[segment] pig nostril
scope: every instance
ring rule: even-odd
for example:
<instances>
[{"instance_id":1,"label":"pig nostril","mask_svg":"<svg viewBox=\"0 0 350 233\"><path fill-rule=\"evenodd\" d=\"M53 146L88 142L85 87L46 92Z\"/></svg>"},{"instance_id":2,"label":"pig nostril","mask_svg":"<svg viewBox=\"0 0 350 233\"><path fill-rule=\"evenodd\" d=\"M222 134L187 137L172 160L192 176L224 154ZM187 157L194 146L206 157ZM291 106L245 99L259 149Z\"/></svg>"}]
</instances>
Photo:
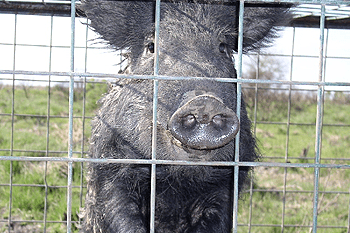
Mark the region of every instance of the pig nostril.
<instances>
[{"instance_id":1,"label":"pig nostril","mask_svg":"<svg viewBox=\"0 0 350 233\"><path fill-rule=\"evenodd\" d=\"M182 125L186 128L192 128L194 127L196 123L196 119L194 115L190 114L182 118Z\"/></svg>"},{"instance_id":2,"label":"pig nostril","mask_svg":"<svg viewBox=\"0 0 350 233\"><path fill-rule=\"evenodd\" d=\"M214 127L221 128L223 128L225 124L225 121L224 116L220 115L215 115L212 120L212 121L214 125Z\"/></svg>"}]
</instances>

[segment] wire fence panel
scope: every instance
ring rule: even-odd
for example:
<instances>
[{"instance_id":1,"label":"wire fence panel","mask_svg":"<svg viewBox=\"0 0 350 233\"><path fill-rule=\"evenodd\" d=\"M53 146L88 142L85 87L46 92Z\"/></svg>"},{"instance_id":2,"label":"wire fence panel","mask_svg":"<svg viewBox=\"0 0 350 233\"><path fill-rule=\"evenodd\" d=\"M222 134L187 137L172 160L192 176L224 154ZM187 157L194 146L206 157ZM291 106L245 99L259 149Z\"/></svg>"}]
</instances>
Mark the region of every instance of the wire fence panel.
<instances>
[{"instance_id":1,"label":"wire fence panel","mask_svg":"<svg viewBox=\"0 0 350 233\"><path fill-rule=\"evenodd\" d=\"M254 4L258 1L240 1L238 52L233 58L237 72L237 79L210 77L217 82L237 82L237 114L240 119L241 97L245 99L247 109L262 156L261 161L251 162L240 161L238 155L234 161L188 161L158 160L156 153L156 134L158 99L158 81L185 80L207 80L209 77L176 77L159 75L158 39L161 1L156 0L155 37L155 49L156 59L153 76L119 74L129 67L122 55L128 51L115 51L109 47L87 26L89 22L76 6L81 2L69 1L32 1L24 2L11 0L0 2L0 21L5 23L0 24L0 228L1 232L78 232L82 223L82 211L86 194L85 168L87 163L147 165L151 167L150 232L154 232L156 196L156 169L163 165L235 167L233 219L234 232L350 232L350 159L347 155L350 144L350 76L348 70L350 63L349 31L350 5L348 1L298 1L302 5L293 9L294 17L291 24L281 30L281 39L276 39L276 46L257 53L243 54L243 14L246 4ZM91 122L99 106L98 101L115 83L115 79L149 79L154 81L153 110L152 159L93 159L88 157L91 132ZM241 167L254 167L254 179L238 196L238 174ZM239 133L236 137L235 154L240 153Z\"/></svg>"}]
</instances>

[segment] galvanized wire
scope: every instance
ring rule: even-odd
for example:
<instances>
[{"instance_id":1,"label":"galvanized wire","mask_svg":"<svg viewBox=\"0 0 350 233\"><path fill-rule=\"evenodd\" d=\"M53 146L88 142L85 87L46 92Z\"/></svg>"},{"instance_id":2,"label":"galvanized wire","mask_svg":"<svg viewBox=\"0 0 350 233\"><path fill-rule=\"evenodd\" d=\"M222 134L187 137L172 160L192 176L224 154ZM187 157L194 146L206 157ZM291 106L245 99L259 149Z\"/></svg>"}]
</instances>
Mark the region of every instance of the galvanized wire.
<instances>
[{"instance_id":1,"label":"galvanized wire","mask_svg":"<svg viewBox=\"0 0 350 233\"><path fill-rule=\"evenodd\" d=\"M323 112L324 98L324 86L318 86L317 105L316 129L315 155L315 164L320 164L321 157L322 137ZM325 15L325 6L323 3L321 7L320 30L320 43L319 66L319 82L323 82L325 81L323 69L324 51L324 37ZM313 209L313 224L312 231L315 233L317 232L318 204L319 189L320 169L317 167L315 167L314 178L314 186Z\"/></svg>"},{"instance_id":2,"label":"galvanized wire","mask_svg":"<svg viewBox=\"0 0 350 233\"><path fill-rule=\"evenodd\" d=\"M152 160L153 162L157 160L156 152L157 144L157 120L158 98L158 80L155 78L153 88L153 99L152 134ZM155 10L155 24L154 55L155 53L154 60L154 75L157 76L159 72L159 44L160 22L160 0L157 0ZM150 205L150 233L155 233L155 218L156 184L156 164L152 162L151 169L151 182Z\"/></svg>"},{"instance_id":3,"label":"galvanized wire","mask_svg":"<svg viewBox=\"0 0 350 233\"><path fill-rule=\"evenodd\" d=\"M10 161L10 179L8 184L0 184L0 186L8 186L10 191L9 208L9 220L0 220L8 222L8 231L11 232L11 223L25 221L12 219L12 205L13 187L45 187L45 198L44 217L43 221L33 220L25 220L26 223L44 223L44 232L47 231L47 223L65 223L67 227L67 232L71 232L71 223L79 223L72 220L72 189L80 187L80 207L82 207L82 202L84 186L82 169L85 162L98 163L146 164L152 166L151 209L150 222L151 232L154 232L156 176L156 165L165 164L169 165L200 166L229 166L234 167L235 176L234 189L233 224L235 233L240 226L248 226L250 232L252 227L280 227L282 232L291 227L313 228L313 232L317 232L317 228L330 228L349 229L350 225L350 209L349 207L348 226L321 226L317 224L319 194L335 194L349 195L350 192L338 191L319 191L319 172L321 168L350 169L350 165L344 164L321 163L321 156L322 128L327 126L350 127L350 125L338 124L322 124L324 96L324 86L350 86L350 82L324 82L325 67L324 59L329 58L323 50L324 39L324 23L321 19L320 29L321 33L320 42L320 80L316 82L296 82L291 79L292 73L289 81L278 81L251 79L242 79L242 66L241 62L242 48L239 48L239 63L237 69L237 79L213 78L221 82L237 82L237 116L239 114L242 89L241 84L255 84L254 128L258 124L270 124L283 125L287 126L286 139L286 148L284 156L278 157L264 157L270 159L282 159L284 163L268 162L239 162L239 156L235 156L235 161L225 162L197 162L156 160L156 133L157 111L157 98L158 80L174 80L193 79L204 80L208 77L176 77L160 76L155 65L154 75L150 76L128 75L97 73L86 73L88 44L84 46L85 52L85 73L74 72L74 48L78 48L74 44L75 4L72 0L71 25L71 68L69 72L52 72L51 67L52 43L52 16L51 20L50 59L48 72L17 70L15 62L17 39L15 27L13 70L0 70L0 74L11 74L12 78L0 78L0 80L12 80L12 108L11 113L0 113L0 116L11 116L11 142L10 149L0 149L0 151L9 152L9 156L0 156L0 161ZM93 159L85 158L86 153L84 146L84 133L80 151L73 151L72 131L73 127L73 119L82 119L83 123L82 129L85 133L85 120L92 118L85 115L86 84L103 81L92 81L92 78L121 78L150 79L154 80L153 125L152 152L152 159L148 160L116 159ZM284 168L284 179L283 188L279 190L259 189L253 189L253 183L251 183L250 194L250 211L248 224L240 224L237 219L238 187L238 178L239 166L264 167L279 167ZM32 79L21 79L16 77L18 74L48 76L48 80L39 80L48 84L47 115L36 115L15 113L15 86L17 80L26 81L32 81ZM281 84L289 86L280 90L287 90L289 94L288 101L288 112L286 122L258 121L257 115L258 91L266 89L258 86L260 84ZM16 116L22 116L38 118L46 118L47 122L46 150L36 150L14 149L14 120ZM317 123L293 123L290 118L291 104L291 93L294 85L309 85L317 88L318 98ZM282 214L281 224L252 224L252 197L254 192L279 192L283 194ZM286 193L309 193L314 194L313 224L299 225L285 224ZM293 157L289 155L289 131L291 125L307 125L314 126L317 130L315 147L316 157ZM70 111L69 116L54 116L50 114L51 90L52 81L50 76L70 77ZM32 184L13 184L13 161L28 161L32 162L39 161L45 162L44 185ZM47 193L49 188L67 188L67 221L47 221ZM287 190L287 168L313 168L315 172L315 189L311 191ZM49 146L50 136L50 120L55 117L69 119L69 145L67 151L51 151ZM47 172L47 162L56 162L68 163L68 181L67 186L56 186L48 185L46 178ZM73 116L73 96L75 77L83 77L84 94L83 99L83 111L82 116ZM72 164L81 162L80 186L72 186ZM18 157L13 154L18 152L24 152L45 153L45 157ZM289 163L290 159L316 160L309 163ZM350 162L350 158L322 158L322 161L332 160ZM242 18L240 18L239 41L238 46L242 45ZM295 56L292 51L292 55L281 55L291 57L291 66L293 66L293 57L316 57L314 56ZM239 134L236 138L236 155L239 155ZM157 52L159 30L156 34L155 48ZM240 17L243 15L243 0L240 3ZM157 0L156 12L159 12L160 1ZM57 155L67 153L68 157L57 157ZM322 11L324 21L325 8L323 4ZM156 29L160 19L156 17ZM74 158L74 154L79 154L81 158ZM159 58L156 51L156 65ZM340 3L333 1L328 1L328 3ZM17 15L15 15L16 25L17 27ZM56 157L49 157L53 153ZM332 58L350 59L341 57Z\"/></svg>"},{"instance_id":4,"label":"galvanized wire","mask_svg":"<svg viewBox=\"0 0 350 233\"><path fill-rule=\"evenodd\" d=\"M288 94L288 106L287 121L286 140L286 142L285 163L289 162L288 161L289 151L289 133L290 129L291 107L292 97L291 99L292 91L291 93L292 88L291 84L289 87ZM284 232L285 224L285 213L286 199L287 179L287 168L285 168L284 171L283 191L282 208L282 212L281 231L282 233ZM293 69L293 63L294 59L293 57L294 53L295 39L295 28L293 28L293 36L292 47L291 62L290 66L291 68L289 80L292 81Z\"/></svg>"},{"instance_id":5,"label":"galvanized wire","mask_svg":"<svg viewBox=\"0 0 350 233\"><path fill-rule=\"evenodd\" d=\"M213 77L197 77L181 76L147 75L135 75L119 74L97 73L92 73L70 72L51 72L41 71L7 70L0 70L0 74L15 74L47 76L47 75L60 76L68 76L83 77L106 78L110 79L115 78L139 79L154 80L183 80L187 79L200 80L214 80L220 82L244 83L265 84L295 85L300 86L327 86L331 87L338 86L342 86L346 87L350 86L350 82L325 82L299 81L273 80L268 80L244 79L239 80L227 78ZM23 80L21 79L14 79L17 80Z\"/></svg>"},{"instance_id":6,"label":"galvanized wire","mask_svg":"<svg viewBox=\"0 0 350 233\"><path fill-rule=\"evenodd\" d=\"M88 119L86 116L86 91L87 79L88 78L84 77L83 86L83 91L84 89L83 96L83 103L82 122L82 133L83 131L84 133L86 129L85 127L86 119ZM80 196L79 200L80 202L80 206L81 210L83 208L84 188L84 172L83 174L84 168L84 163L81 163L80 182ZM85 47L85 60L84 64L85 64L84 68L84 72L87 72L87 63L88 43L88 35L89 29L87 25L86 28ZM84 158L86 153L84 152L85 150L84 144L85 142L85 134L83 133L82 136L81 148L80 157ZM79 224L81 224L81 220L79 215ZM86 24L88 23L87 21Z\"/></svg>"},{"instance_id":7,"label":"galvanized wire","mask_svg":"<svg viewBox=\"0 0 350 233\"><path fill-rule=\"evenodd\" d=\"M70 75L69 96L69 123L68 146L68 158L73 158L73 114L74 92L74 75ZM73 163L68 161L67 194L67 233L71 233L71 227L72 207L72 193L73 171ZM71 55L70 64L70 72L74 72L75 38L75 0L71 0L71 44L70 57Z\"/></svg>"},{"instance_id":8,"label":"galvanized wire","mask_svg":"<svg viewBox=\"0 0 350 233\"><path fill-rule=\"evenodd\" d=\"M350 169L350 165L346 164L328 164L322 163L318 164L314 163L290 163L268 162L241 162L229 161L225 162L219 161L194 161L172 160L163 160L141 159L95 159L89 158L49 157L30 157L4 156L0 156L0 160L17 161L45 161L68 162L78 162L101 163L111 163L128 164L159 165L167 165L200 166L230 166L232 167L237 166L260 167L271 167L304 168L329 168L346 169Z\"/></svg>"},{"instance_id":9,"label":"galvanized wire","mask_svg":"<svg viewBox=\"0 0 350 233\"><path fill-rule=\"evenodd\" d=\"M244 6L244 0L240 0L239 4L238 19L238 63L236 67L237 71L237 80L242 80L242 67L243 45L243 28ZM239 189L238 185L239 175L239 166L234 166L234 190L233 195L234 193L233 202L233 233L237 233L238 227L237 228L238 221L237 216L238 218L238 201ZM241 106L242 94L241 83L237 83L237 91L236 114L239 120L241 118ZM240 148L240 132L239 130L235 138L235 156L234 160L237 164L239 162Z\"/></svg>"},{"instance_id":10,"label":"galvanized wire","mask_svg":"<svg viewBox=\"0 0 350 233\"><path fill-rule=\"evenodd\" d=\"M49 157L49 149L50 123L50 118L51 88L51 75L49 75L48 80L48 87L47 108L47 114L46 118L47 124L46 123L47 128L46 137L46 148L45 157ZM43 228L44 233L46 232L47 215L48 199L48 192L47 173L47 169L48 163L46 160L45 165L44 177L45 189L44 212L44 230ZM52 58L52 48L53 28L53 18L51 15L50 30L50 45L49 66L49 72L51 72L52 64L51 66Z\"/></svg>"},{"instance_id":11,"label":"galvanized wire","mask_svg":"<svg viewBox=\"0 0 350 233\"><path fill-rule=\"evenodd\" d=\"M15 109L14 111L15 101L15 83L14 76L15 76L13 73L12 90L12 104L11 109L11 135L10 150L10 154L11 158L13 156L14 134L14 115ZM12 186L13 180L13 164L11 161L10 166L10 185L9 210L8 225L8 229L9 233L11 229L12 211L12 198L13 190ZM17 22L17 15L15 15L15 20L14 39L14 47L13 54L14 52L13 63L13 70L16 70L15 58L16 50L17 30L17 26L16 28Z\"/></svg>"}]
</instances>

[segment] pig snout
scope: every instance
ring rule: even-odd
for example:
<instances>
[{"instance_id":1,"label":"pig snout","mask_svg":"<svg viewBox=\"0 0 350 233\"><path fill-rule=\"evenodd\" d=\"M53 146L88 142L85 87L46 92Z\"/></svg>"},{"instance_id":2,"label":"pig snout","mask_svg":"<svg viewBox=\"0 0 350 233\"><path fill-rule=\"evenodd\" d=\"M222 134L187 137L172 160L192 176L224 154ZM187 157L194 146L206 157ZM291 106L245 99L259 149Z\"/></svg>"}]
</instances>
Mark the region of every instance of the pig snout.
<instances>
[{"instance_id":1,"label":"pig snout","mask_svg":"<svg viewBox=\"0 0 350 233\"><path fill-rule=\"evenodd\" d=\"M200 95L193 98L180 107L171 117L168 124L168 128L173 136L184 145L193 149L213 149L221 147L233 140L239 129L239 121L237 116L234 111L226 106L220 99L210 95Z\"/></svg>"}]
</instances>

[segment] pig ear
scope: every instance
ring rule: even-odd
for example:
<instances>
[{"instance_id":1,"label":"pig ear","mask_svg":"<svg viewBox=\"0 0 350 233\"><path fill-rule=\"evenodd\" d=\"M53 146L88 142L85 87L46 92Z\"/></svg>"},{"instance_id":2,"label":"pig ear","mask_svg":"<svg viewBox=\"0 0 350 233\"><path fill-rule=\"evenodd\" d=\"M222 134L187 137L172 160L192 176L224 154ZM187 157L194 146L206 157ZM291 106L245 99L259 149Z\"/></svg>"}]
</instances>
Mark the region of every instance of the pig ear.
<instances>
[{"instance_id":1,"label":"pig ear","mask_svg":"<svg viewBox=\"0 0 350 233\"><path fill-rule=\"evenodd\" d=\"M90 22L89 26L96 32L107 42L113 47L117 49L126 49L137 50L132 46L143 46L145 38L148 38L153 35L154 15L154 2L123 1L88 0L83 0L82 4L79 8L85 13Z\"/></svg>"},{"instance_id":2,"label":"pig ear","mask_svg":"<svg viewBox=\"0 0 350 233\"><path fill-rule=\"evenodd\" d=\"M257 50L263 47L266 47L272 44L274 38L277 38L278 26L286 26L291 19L291 14L289 10L292 5L288 4L281 4L261 7L257 4L253 5L247 5L244 12L243 35L243 49L245 52L253 50Z\"/></svg>"}]
</instances>

